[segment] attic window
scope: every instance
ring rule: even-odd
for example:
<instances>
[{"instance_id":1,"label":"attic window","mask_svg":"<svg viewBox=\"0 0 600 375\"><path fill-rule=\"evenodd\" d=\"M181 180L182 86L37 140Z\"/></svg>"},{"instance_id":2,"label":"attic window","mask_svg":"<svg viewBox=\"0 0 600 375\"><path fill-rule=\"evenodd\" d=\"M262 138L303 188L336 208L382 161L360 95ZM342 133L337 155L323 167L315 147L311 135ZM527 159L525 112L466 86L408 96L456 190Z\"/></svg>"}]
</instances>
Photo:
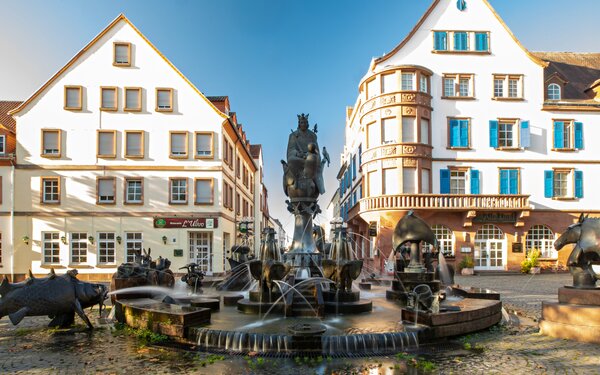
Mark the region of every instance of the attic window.
<instances>
[{"instance_id":1,"label":"attic window","mask_svg":"<svg viewBox=\"0 0 600 375\"><path fill-rule=\"evenodd\" d=\"M559 85L555 83L551 83L553 84L548 85L547 95L547 99L550 100L560 100L561 98L561 89Z\"/></svg>"},{"instance_id":2,"label":"attic window","mask_svg":"<svg viewBox=\"0 0 600 375\"><path fill-rule=\"evenodd\" d=\"M119 42L121 43L114 43L114 54L113 65L118 66L131 66L131 44L129 43Z\"/></svg>"}]
</instances>

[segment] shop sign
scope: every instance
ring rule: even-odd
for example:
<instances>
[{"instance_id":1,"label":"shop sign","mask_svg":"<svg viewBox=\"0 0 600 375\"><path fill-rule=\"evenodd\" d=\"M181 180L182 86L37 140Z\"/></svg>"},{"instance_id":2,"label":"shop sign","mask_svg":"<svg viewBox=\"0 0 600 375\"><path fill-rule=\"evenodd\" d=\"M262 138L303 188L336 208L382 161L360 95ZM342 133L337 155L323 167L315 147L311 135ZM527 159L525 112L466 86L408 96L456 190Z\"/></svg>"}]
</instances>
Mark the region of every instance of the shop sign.
<instances>
[{"instance_id":1,"label":"shop sign","mask_svg":"<svg viewBox=\"0 0 600 375\"><path fill-rule=\"evenodd\" d=\"M155 228L171 228L194 229L214 229L218 227L218 218L186 218L180 217L170 218L166 218L154 218L153 222Z\"/></svg>"},{"instance_id":2,"label":"shop sign","mask_svg":"<svg viewBox=\"0 0 600 375\"><path fill-rule=\"evenodd\" d=\"M478 213L476 217L473 218L473 223L516 223L517 219L516 213L512 212L507 213L499 212L491 213Z\"/></svg>"}]
</instances>

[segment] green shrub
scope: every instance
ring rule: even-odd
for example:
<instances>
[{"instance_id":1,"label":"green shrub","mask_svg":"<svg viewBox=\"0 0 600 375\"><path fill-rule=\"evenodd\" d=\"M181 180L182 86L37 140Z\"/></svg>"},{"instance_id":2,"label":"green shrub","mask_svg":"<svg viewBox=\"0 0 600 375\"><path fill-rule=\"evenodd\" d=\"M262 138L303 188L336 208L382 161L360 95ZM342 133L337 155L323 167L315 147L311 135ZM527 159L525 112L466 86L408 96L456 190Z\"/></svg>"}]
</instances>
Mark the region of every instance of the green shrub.
<instances>
[{"instance_id":1,"label":"green shrub","mask_svg":"<svg viewBox=\"0 0 600 375\"><path fill-rule=\"evenodd\" d=\"M472 257L468 255L466 255L460 262L458 266L459 270L461 270L464 268L474 268L474 262Z\"/></svg>"},{"instance_id":2,"label":"green shrub","mask_svg":"<svg viewBox=\"0 0 600 375\"><path fill-rule=\"evenodd\" d=\"M536 249L533 249L529 254L527 258L521 262L521 272L524 273L529 273L531 269L531 268L540 266L539 265L539 258L541 254L540 250Z\"/></svg>"}]
</instances>

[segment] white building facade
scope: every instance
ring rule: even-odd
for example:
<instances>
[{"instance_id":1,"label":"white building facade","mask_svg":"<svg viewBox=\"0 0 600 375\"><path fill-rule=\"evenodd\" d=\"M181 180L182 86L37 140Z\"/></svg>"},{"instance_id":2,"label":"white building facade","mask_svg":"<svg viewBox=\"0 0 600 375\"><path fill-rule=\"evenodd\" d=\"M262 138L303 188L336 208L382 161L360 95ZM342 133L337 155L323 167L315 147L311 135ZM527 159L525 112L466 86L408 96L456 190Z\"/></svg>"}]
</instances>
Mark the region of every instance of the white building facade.
<instances>
[{"instance_id":1,"label":"white building facade","mask_svg":"<svg viewBox=\"0 0 600 375\"><path fill-rule=\"evenodd\" d=\"M478 270L515 270L530 250L539 249L547 265L564 264L569 251L555 252L551 243L581 212L600 214L600 197L592 193L596 176L600 171L600 154L590 141L600 136L600 103L594 83L600 78L589 72L600 68L600 54L532 53L523 47L486 0L435 0L408 36L387 55L373 60L368 72L359 84L359 94L355 106L346 111L346 145L339 176L342 215L358 234L367 235L369 225L379 230L371 245L379 251L361 250L357 252L381 269L391 250L391 233L396 223L411 208L434 228L446 256L459 260L467 255L473 257Z\"/></svg>"},{"instance_id":2,"label":"white building facade","mask_svg":"<svg viewBox=\"0 0 600 375\"><path fill-rule=\"evenodd\" d=\"M142 249L151 250L152 257L170 258L174 271L190 262L197 262L208 275L223 273L226 269L225 255L238 238L237 222L244 216L254 216L254 183L257 167L250 154L250 144L230 109L227 97L207 98L156 49L122 14L117 18L32 96L10 113L17 122L17 134L14 224L14 248L10 255L14 266L11 272L18 279L31 268L34 274L46 274L51 267L56 269L77 268L84 279L107 279L122 262L133 260Z\"/></svg>"}]
</instances>

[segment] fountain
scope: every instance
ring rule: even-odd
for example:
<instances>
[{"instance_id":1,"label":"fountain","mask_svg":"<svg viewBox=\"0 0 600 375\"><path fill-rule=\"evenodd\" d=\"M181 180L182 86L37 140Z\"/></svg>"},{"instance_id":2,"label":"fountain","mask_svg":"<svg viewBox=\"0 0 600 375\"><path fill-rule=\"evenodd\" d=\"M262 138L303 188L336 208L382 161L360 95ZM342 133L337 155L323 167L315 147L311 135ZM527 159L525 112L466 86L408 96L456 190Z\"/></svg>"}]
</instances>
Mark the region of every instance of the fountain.
<instances>
[{"instance_id":1,"label":"fountain","mask_svg":"<svg viewBox=\"0 0 600 375\"><path fill-rule=\"evenodd\" d=\"M567 265L573 277L573 285L559 288L558 293L558 302L542 302L542 318L540 322L540 332L549 336L586 342L600 343L600 287L595 286L600 277L600 273L594 268L600 266L600 252L599 248L600 228L600 218L590 218L581 214L578 221L572 225L555 241L554 246L559 252L566 244L575 244L568 260Z\"/></svg>"}]
</instances>

